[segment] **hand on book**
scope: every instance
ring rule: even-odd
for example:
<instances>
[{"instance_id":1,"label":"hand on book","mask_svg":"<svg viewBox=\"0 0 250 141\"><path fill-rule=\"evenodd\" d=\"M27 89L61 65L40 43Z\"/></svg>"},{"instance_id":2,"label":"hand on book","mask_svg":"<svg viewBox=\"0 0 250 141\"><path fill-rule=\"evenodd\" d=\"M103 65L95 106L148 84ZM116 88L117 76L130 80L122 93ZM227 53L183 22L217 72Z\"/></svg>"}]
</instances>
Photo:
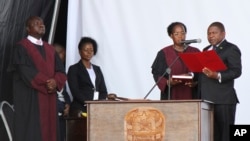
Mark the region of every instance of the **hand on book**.
<instances>
[{"instance_id":1,"label":"hand on book","mask_svg":"<svg viewBox=\"0 0 250 141\"><path fill-rule=\"evenodd\" d=\"M177 85L182 83L182 81L178 79L175 79L171 78L170 81L167 81L167 85L169 82L171 87L172 86Z\"/></svg>"},{"instance_id":2,"label":"hand on book","mask_svg":"<svg viewBox=\"0 0 250 141\"><path fill-rule=\"evenodd\" d=\"M191 82L187 82L184 84L190 87L194 87L199 83L196 81L189 81Z\"/></svg>"},{"instance_id":3,"label":"hand on book","mask_svg":"<svg viewBox=\"0 0 250 141\"><path fill-rule=\"evenodd\" d=\"M188 85L189 87L193 87L197 85L197 83L193 81L193 75L189 74L188 72L187 74L173 75L172 76L171 81L171 85L174 84L172 85L181 84Z\"/></svg>"},{"instance_id":4,"label":"hand on book","mask_svg":"<svg viewBox=\"0 0 250 141\"><path fill-rule=\"evenodd\" d=\"M205 67L205 68L202 69L202 71L207 77L215 79L219 79L218 72L213 71L210 69Z\"/></svg>"}]
</instances>

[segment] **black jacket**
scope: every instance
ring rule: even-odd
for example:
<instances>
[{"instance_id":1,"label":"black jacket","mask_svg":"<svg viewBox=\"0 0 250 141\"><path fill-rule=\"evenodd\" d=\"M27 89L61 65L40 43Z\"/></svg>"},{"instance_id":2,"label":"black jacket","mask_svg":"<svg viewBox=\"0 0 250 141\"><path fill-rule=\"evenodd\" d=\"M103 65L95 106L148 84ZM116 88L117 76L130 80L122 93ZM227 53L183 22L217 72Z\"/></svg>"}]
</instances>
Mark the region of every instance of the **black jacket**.
<instances>
[{"instance_id":1,"label":"black jacket","mask_svg":"<svg viewBox=\"0 0 250 141\"><path fill-rule=\"evenodd\" d=\"M224 71L220 71L221 75L221 82L217 81L219 80L209 78L203 74L201 74L199 84L199 89L201 96L202 99L210 101L215 103L216 104L235 104L239 102L238 98L237 97L236 92L234 88L234 79L238 78L241 75L242 71L241 57L241 53L238 47L235 45L224 40L217 48L216 51L219 57L220 57L227 67L228 68ZM204 51L208 50L211 46L207 46L203 51Z\"/></svg>"},{"instance_id":2,"label":"black jacket","mask_svg":"<svg viewBox=\"0 0 250 141\"><path fill-rule=\"evenodd\" d=\"M98 91L99 93L99 100L101 100L106 99L107 93L106 85L104 79L102 72L99 66L92 64L96 77L95 84L95 88L91 81L90 77L87 70L80 60L79 62L69 67L68 74L68 82L71 93L73 97L73 101L71 104L71 105L70 109L79 110L83 111L84 113L86 110L85 101L89 101L93 100L94 96L94 90Z\"/></svg>"}]
</instances>

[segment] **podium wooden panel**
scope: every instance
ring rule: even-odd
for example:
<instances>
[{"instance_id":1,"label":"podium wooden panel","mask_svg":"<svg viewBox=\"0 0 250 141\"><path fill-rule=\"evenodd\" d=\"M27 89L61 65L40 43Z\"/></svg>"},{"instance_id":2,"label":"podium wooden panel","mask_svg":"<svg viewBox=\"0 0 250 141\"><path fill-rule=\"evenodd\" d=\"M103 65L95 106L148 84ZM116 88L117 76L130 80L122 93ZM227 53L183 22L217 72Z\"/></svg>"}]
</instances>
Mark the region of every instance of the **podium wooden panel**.
<instances>
[{"instance_id":1,"label":"podium wooden panel","mask_svg":"<svg viewBox=\"0 0 250 141\"><path fill-rule=\"evenodd\" d=\"M191 100L187 101L177 100L169 100L165 101L161 100L154 101L140 100L132 100L130 101L88 101L87 104L88 115L87 122L87 140L90 141L213 141L213 105L210 103L198 100ZM164 135L161 140L150 138L152 139L146 139L142 137L139 137L135 139L129 139L125 137L127 132L125 130L125 117L127 113L132 109L141 108L145 107L156 109L162 113L163 113L165 120L164 125L165 123Z\"/></svg>"}]
</instances>

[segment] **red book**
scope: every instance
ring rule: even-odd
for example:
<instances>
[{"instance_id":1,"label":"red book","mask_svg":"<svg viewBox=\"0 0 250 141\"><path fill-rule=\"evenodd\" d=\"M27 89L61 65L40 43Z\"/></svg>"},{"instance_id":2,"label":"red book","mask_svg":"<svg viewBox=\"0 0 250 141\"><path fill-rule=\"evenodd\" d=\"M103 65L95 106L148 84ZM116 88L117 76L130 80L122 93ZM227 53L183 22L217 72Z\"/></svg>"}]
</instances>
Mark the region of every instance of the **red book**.
<instances>
[{"instance_id":1,"label":"red book","mask_svg":"<svg viewBox=\"0 0 250 141\"><path fill-rule=\"evenodd\" d=\"M189 69L190 71L195 72L202 72L202 70L205 66L213 71L222 71L227 69L226 65L225 65L221 59L214 50L210 50L212 51L207 51L196 53L183 53L179 54L180 57Z\"/></svg>"}]
</instances>

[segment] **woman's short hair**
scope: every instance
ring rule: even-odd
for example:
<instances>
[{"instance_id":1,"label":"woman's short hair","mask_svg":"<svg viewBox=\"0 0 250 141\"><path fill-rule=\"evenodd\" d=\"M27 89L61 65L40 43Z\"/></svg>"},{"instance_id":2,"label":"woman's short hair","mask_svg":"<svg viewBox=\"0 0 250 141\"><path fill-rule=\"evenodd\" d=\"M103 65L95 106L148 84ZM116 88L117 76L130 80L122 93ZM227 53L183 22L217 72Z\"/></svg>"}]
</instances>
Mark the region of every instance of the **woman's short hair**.
<instances>
[{"instance_id":1,"label":"woman's short hair","mask_svg":"<svg viewBox=\"0 0 250 141\"><path fill-rule=\"evenodd\" d=\"M85 44L92 44L93 45L94 55L97 53L97 42L93 39L89 37L82 37L78 45L78 49L81 50Z\"/></svg>"},{"instance_id":2,"label":"woman's short hair","mask_svg":"<svg viewBox=\"0 0 250 141\"><path fill-rule=\"evenodd\" d=\"M170 37L173 32L175 26L180 25L184 27L185 33L187 33L187 29L185 25L183 23L179 22L174 22L170 24L167 28L167 32Z\"/></svg>"}]
</instances>

